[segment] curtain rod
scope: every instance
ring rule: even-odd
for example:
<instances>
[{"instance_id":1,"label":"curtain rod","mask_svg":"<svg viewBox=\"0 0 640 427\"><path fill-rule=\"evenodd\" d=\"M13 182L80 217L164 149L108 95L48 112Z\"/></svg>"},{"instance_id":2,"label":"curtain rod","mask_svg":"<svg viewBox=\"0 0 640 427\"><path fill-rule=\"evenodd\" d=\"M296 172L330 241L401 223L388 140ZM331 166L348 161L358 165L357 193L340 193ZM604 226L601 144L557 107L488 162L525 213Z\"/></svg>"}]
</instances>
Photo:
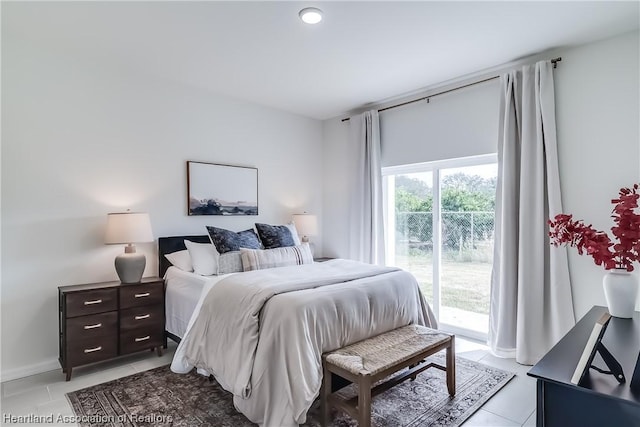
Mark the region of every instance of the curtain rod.
<instances>
[{"instance_id":1,"label":"curtain rod","mask_svg":"<svg viewBox=\"0 0 640 427\"><path fill-rule=\"evenodd\" d=\"M493 80L499 78L501 75L497 75L482 80L467 84L423 97L382 108L376 111L381 112L425 100L427 100L427 104L430 98L436 96L441 95L461 89ZM550 61L553 65L553 69L557 68L557 63L562 60L561 56ZM349 121L350 119L349 117L341 119L342 122Z\"/></svg>"}]
</instances>

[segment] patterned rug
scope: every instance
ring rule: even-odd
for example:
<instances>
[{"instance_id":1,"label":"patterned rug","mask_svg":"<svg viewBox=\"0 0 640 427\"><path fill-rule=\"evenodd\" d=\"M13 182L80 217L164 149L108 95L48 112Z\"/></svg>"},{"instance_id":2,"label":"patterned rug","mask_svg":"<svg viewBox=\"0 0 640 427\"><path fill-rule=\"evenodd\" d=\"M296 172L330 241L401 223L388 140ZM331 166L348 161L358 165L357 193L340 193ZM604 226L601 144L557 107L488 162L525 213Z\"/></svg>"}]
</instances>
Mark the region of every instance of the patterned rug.
<instances>
[{"instance_id":1,"label":"patterned rug","mask_svg":"<svg viewBox=\"0 0 640 427\"><path fill-rule=\"evenodd\" d=\"M231 394L225 391L215 382L193 372L187 375L173 374L168 366L157 368L66 394L81 426L166 426L187 427L198 426L243 427L256 426L234 409ZM373 397L372 421L374 426L405 427L429 426L450 427L459 426L510 380L514 374L462 358L456 357L456 396L450 399L446 389L445 372L435 369L429 369L420 374L414 382L407 381ZM356 422L341 412L333 411L333 427L348 427L357 426ZM315 401L308 413L306 427L319 427L319 402ZM353 385L342 390L343 394L353 394ZM434 357L438 363L444 363L443 357Z\"/></svg>"}]
</instances>

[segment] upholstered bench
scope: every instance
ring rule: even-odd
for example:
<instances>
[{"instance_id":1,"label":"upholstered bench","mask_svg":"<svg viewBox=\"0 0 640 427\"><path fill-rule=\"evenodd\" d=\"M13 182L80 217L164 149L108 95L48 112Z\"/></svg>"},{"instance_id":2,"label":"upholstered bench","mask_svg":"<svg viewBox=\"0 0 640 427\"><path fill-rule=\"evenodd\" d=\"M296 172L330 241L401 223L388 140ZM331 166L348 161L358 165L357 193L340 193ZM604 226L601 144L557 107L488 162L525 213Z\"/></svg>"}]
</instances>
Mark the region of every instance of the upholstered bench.
<instances>
[{"instance_id":1,"label":"upholstered bench","mask_svg":"<svg viewBox=\"0 0 640 427\"><path fill-rule=\"evenodd\" d=\"M454 336L419 325L408 325L350 345L341 349L326 353L322 356L323 364L323 382L321 396L322 425L326 426L329 419L330 407L336 407L343 410L358 421L359 427L369 427L371 423L371 398L411 377L413 381L419 373L432 367L445 371L448 391L451 396L455 395L455 363ZM332 373L357 384L358 396L348 400L342 398L332 391ZM446 366L425 362L425 358L446 348ZM375 386L375 383L405 368L410 368L405 372L401 373Z\"/></svg>"}]
</instances>

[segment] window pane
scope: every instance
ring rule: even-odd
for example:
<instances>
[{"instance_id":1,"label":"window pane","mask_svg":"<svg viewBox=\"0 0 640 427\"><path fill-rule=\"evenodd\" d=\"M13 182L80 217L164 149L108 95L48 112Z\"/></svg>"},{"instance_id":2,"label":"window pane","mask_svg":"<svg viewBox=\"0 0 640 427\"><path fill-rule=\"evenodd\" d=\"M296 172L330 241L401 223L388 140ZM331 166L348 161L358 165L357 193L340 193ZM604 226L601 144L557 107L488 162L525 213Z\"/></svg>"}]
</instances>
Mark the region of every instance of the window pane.
<instances>
[{"instance_id":1,"label":"window pane","mask_svg":"<svg viewBox=\"0 0 640 427\"><path fill-rule=\"evenodd\" d=\"M394 188L395 192L395 265L412 273L417 279L428 302L433 305L433 230L432 226L433 220L432 173L428 172L396 175Z\"/></svg>"},{"instance_id":2,"label":"window pane","mask_svg":"<svg viewBox=\"0 0 640 427\"><path fill-rule=\"evenodd\" d=\"M442 232L441 278L441 301L440 318L441 322L484 333L488 333L488 317L494 234L495 193L497 172L497 164L476 166L441 170L441 198Z\"/></svg>"}]
</instances>

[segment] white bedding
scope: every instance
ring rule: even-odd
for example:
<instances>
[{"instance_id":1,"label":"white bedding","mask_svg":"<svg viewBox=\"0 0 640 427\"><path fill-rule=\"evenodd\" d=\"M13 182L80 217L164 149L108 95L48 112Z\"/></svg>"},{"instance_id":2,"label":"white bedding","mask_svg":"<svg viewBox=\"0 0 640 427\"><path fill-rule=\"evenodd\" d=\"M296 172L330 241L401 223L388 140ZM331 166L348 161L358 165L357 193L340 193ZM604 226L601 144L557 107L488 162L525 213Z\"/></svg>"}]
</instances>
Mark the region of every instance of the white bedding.
<instances>
[{"instance_id":1,"label":"white bedding","mask_svg":"<svg viewBox=\"0 0 640 427\"><path fill-rule=\"evenodd\" d=\"M214 276L203 276L181 270L171 265L167 270L164 277L166 285L165 313L166 317L165 329L169 332L181 338L185 335L188 324L201 296L203 289L209 289L222 279L236 273Z\"/></svg>"},{"instance_id":2,"label":"white bedding","mask_svg":"<svg viewBox=\"0 0 640 427\"><path fill-rule=\"evenodd\" d=\"M333 260L325 263L280 268L242 273L221 281L209 290L204 291L192 318L186 334L177 350L171 367L174 372L188 373L194 366L212 373L223 387L234 393L234 405L252 421L264 426L294 426L305 422L307 411L319 393L322 375L321 354L369 337L412 323L436 327L435 320L413 276L401 270L377 267L346 260Z\"/></svg>"}]
</instances>

